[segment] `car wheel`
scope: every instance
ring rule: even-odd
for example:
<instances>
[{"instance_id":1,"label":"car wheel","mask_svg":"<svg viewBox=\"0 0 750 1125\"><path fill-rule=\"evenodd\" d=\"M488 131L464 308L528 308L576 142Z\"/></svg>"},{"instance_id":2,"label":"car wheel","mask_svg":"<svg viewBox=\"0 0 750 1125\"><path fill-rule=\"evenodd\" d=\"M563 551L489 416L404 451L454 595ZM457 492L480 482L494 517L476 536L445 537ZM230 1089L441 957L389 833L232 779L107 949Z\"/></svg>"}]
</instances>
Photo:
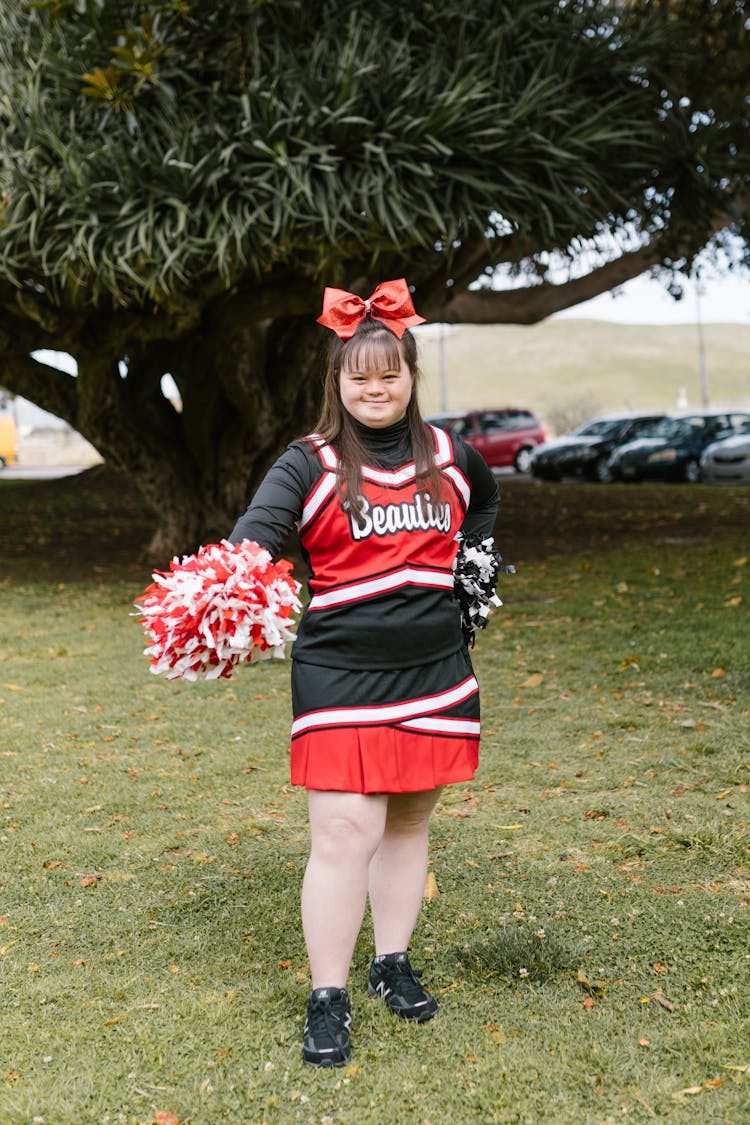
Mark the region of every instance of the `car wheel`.
<instances>
[{"instance_id":1,"label":"car wheel","mask_svg":"<svg viewBox=\"0 0 750 1125\"><path fill-rule=\"evenodd\" d=\"M691 459L686 462L684 469L684 480L689 483L698 483L701 479L701 472L699 463L696 459Z\"/></svg>"},{"instance_id":2,"label":"car wheel","mask_svg":"<svg viewBox=\"0 0 750 1125\"><path fill-rule=\"evenodd\" d=\"M604 484L613 482L614 476L610 468L606 457L602 457L595 463L593 476L596 481Z\"/></svg>"},{"instance_id":3,"label":"car wheel","mask_svg":"<svg viewBox=\"0 0 750 1125\"><path fill-rule=\"evenodd\" d=\"M531 466L533 451L531 447L522 447L517 452L514 459L514 467L517 472L522 473L528 473Z\"/></svg>"}]
</instances>

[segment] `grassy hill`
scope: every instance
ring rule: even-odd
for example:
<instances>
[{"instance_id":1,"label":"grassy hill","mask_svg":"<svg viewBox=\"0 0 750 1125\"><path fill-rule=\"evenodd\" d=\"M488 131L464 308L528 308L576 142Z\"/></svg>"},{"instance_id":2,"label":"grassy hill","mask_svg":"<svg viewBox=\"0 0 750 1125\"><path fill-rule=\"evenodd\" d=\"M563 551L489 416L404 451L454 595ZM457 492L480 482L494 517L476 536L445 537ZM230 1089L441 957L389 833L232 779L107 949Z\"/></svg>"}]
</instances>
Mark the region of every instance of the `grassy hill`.
<instances>
[{"instance_id":1,"label":"grassy hill","mask_svg":"<svg viewBox=\"0 0 750 1125\"><path fill-rule=\"evenodd\" d=\"M558 431L602 410L650 408L675 409L683 387L690 407L701 407L697 327L693 325L645 326L623 325L591 320L552 319L534 326L503 325L446 327L444 331L447 410L522 404L536 410L552 429ZM712 324L704 326L705 355L712 406L750 407L750 325ZM433 326L418 332L425 379L421 401L426 414L440 410L440 345L442 329Z\"/></svg>"}]
</instances>

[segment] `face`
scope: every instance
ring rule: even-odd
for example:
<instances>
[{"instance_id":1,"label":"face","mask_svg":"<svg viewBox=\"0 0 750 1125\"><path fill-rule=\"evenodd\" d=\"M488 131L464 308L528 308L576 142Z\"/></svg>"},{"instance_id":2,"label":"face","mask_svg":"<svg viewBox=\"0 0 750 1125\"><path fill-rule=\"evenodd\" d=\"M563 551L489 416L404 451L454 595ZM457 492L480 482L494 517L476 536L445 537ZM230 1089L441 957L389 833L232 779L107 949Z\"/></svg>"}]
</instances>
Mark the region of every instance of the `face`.
<instances>
[{"instance_id":1,"label":"face","mask_svg":"<svg viewBox=\"0 0 750 1125\"><path fill-rule=\"evenodd\" d=\"M385 428L400 420L405 416L412 392L413 380L407 363L401 357L399 367L363 372L352 370L342 370L340 376L340 393L342 402L346 410L361 423L372 428Z\"/></svg>"}]
</instances>

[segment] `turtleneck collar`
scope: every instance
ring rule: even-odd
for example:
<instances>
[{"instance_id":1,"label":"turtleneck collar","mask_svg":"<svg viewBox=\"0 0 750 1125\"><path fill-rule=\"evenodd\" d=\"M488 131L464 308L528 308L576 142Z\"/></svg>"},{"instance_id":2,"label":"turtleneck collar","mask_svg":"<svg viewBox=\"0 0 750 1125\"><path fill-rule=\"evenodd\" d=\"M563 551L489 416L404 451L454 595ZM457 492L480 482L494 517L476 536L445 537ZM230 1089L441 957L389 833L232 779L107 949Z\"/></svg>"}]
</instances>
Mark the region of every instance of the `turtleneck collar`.
<instances>
[{"instance_id":1,"label":"turtleneck collar","mask_svg":"<svg viewBox=\"0 0 750 1125\"><path fill-rule=\"evenodd\" d=\"M364 442L374 447L388 446L396 442L401 442L408 433L408 419L406 415L401 419L387 427L370 427L352 417L352 422L357 432Z\"/></svg>"},{"instance_id":2,"label":"turtleneck collar","mask_svg":"<svg viewBox=\"0 0 750 1125\"><path fill-rule=\"evenodd\" d=\"M364 445L370 452L372 464L382 468L388 468L407 462L412 455L407 416L387 427L379 428L370 427L353 418L353 424Z\"/></svg>"}]
</instances>

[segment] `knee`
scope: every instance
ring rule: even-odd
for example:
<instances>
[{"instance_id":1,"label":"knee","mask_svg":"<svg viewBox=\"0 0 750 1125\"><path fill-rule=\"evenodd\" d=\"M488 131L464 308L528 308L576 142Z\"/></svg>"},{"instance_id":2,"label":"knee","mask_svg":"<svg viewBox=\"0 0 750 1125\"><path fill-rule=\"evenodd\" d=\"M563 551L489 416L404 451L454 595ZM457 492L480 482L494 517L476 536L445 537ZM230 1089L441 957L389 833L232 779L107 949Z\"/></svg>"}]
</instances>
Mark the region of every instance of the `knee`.
<instances>
[{"instance_id":1,"label":"knee","mask_svg":"<svg viewBox=\"0 0 750 1125\"><path fill-rule=\"evenodd\" d=\"M430 793L400 798L391 798L389 803L386 830L390 834L419 836L427 833L430 816L437 800L437 794Z\"/></svg>"},{"instance_id":2,"label":"knee","mask_svg":"<svg viewBox=\"0 0 750 1125\"><path fill-rule=\"evenodd\" d=\"M383 828L382 823L372 823L364 819L346 815L330 816L324 823L317 824L312 834L312 851L326 860L343 861L350 859L362 859L368 861L377 848L382 836Z\"/></svg>"}]
</instances>

